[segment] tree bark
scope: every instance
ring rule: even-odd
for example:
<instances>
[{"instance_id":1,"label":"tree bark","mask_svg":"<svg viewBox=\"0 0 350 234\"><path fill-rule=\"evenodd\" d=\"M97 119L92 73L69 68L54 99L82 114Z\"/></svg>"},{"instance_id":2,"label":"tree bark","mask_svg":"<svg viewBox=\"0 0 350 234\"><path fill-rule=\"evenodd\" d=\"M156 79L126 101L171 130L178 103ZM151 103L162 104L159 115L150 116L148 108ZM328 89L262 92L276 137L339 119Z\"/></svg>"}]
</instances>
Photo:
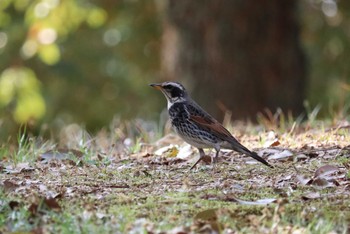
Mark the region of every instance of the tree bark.
<instances>
[{"instance_id":1,"label":"tree bark","mask_svg":"<svg viewBox=\"0 0 350 234\"><path fill-rule=\"evenodd\" d=\"M262 0L258 1L236 0L168 0L165 9L162 58L162 77L167 80L180 80L188 87L192 94L193 98L213 115L219 119L223 117L225 109L232 112L232 117L236 119L251 117L255 118L256 114L266 108L274 111L279 107L286 111L291 111L295 114L299 114L303 109L304 87L306 74L304 57L299 40L299 32L297 12L297 0Z\"/></svg>"}]
</instances>

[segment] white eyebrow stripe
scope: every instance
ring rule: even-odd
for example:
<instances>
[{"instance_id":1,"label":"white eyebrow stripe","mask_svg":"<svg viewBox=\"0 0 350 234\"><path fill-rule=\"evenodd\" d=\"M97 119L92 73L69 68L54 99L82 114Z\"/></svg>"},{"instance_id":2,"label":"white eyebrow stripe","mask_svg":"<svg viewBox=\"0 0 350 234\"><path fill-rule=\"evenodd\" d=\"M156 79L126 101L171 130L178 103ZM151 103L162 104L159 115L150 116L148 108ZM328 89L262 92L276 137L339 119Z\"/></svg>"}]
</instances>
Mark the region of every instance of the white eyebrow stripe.
<instances>
[{"instance_id":1,"label":"white eyebrow stripe","mask_svg":"<svg viewBox=\"0 0 350 234\"><path fill-rule=\"evenodd\" d=\"M177 83L173 82L167 82L169 83L165 83L165 85L171 85L176 87L180 89L180 90L184 90L183 86Z\"/></svg>"}]
</instances>

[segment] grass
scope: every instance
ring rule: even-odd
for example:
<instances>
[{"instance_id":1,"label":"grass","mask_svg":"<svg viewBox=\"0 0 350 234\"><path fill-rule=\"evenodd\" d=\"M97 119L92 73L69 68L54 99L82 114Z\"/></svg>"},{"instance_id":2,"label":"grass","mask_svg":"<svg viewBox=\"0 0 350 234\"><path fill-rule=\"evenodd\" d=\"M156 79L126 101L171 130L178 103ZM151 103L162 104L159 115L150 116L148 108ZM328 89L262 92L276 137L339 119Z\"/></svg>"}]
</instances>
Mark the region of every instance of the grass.
<instances>
[{"instance_id":1,"label":"grass","mask_svg":"<svg viewBox=\"0 0 350 234\"><path fill-rule=\"evenodd\" d=\"M65 145L72 144L75 150L60 150L56 143L43 143L35 138L26 138L23 134L19 134L16 147L3 145L0 149L1 186L0 191L0 232L65 233L158 233L172 231L185 232L254 233L347 233L350 220L349 177L350 160L348 144L350 140L349 129L345 123L333 121L323 122L315 120L313 113L312 122L294 124L287 115L282 122L277 117L261 120L261 125L246 125L239 123L229 127L243 144L258 151L265 150L264 156L268 158L272 151L281 152L287 149L294 153L291 157L269 160L276 168L270 169L262 165L247 163L246 157L233 152L223 152L217 165L206 165L202 163L193 171L188 170L192 162L198 157L195 149L184 159L180 159L172 154L154 155L156 150L169 144L166 137L154 143L142 128L138 126L140 135L129 139L119 131L102 131L95 138L81 133L81 139L65 139ZM339 169L329 177L316 177L315 172L324 165L334 165ZM258 199L275 199L270 204L259 204ZM182 141L172 137L171 143L183 147ZM50 158L54 154L47 154L45 162L42 155L48 152L55 152L58 159ZM272 137L277 146L266 146ZM328 185L318 186L317 179ZM304 177L308 183L304 183L299 177ZM285 130L279 131L280 125ZM68 134L74 136L80 134Z\"/></svg>"}]
</instances>

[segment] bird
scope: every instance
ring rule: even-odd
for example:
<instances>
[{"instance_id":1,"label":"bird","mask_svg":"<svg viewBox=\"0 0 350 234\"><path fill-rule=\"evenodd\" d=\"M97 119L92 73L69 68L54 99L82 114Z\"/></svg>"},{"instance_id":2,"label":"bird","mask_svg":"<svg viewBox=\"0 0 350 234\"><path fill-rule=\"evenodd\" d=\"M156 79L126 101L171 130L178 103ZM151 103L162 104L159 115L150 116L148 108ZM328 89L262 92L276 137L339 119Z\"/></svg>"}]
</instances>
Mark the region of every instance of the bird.
<instances>
[{"instance_id":1,"label":"bird","mask_svg":"<svg viewBox=\"0 0 350 234\"><path fill-rule=\"evenodd\" d=\"M204 148L214 148L216 152L213 162L217 162L218 156L221 149L226 149L233 150L251 157L269 167L274 168L267 161L245 147L221 124L201 107L192 99L183 85L180 82L167 81L160 83L152 83L150 86L162 92L167 100L167 108L172 128L184 141L198 149L199 153L199 158L190 169L192 170L205 156Z\"/></svg>"}]
</instances>

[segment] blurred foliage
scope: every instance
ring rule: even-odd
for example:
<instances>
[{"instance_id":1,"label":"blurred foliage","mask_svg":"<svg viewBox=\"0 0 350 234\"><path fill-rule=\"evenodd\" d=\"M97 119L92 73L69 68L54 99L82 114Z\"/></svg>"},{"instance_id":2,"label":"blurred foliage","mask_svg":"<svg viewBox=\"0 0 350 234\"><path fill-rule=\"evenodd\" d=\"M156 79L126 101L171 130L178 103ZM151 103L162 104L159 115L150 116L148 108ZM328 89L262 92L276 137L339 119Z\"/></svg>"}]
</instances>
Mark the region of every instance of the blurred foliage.
<instances>
[{"instance_id":1,"label":"blurred foliage","mask_svg":"<svg viewBox=\"0 0 350 234\"><path fill-rule=\"evenodd\" d=\"M107 125L112 120L113 116L134 117L143 114L151 116L156 107L154 99L150 98L146 106L144 101L153 90L146 86L152 80L158 80L160 37L161 29L156 6L153 1L97 1L81 0L77 1L65 0L1 0L0 5L0 54L1 58L0 71L1 75L0 80L0 138L5 139L16 132L20 124L29 123L34 130L41 131L42 123L50 123L50 129L58 129L70 122L77 122L86 124L87 128L93 131Z\"/></svg>"},{"instance_id":2,"label":"blurred foliage","mask_svg":"<svg viewBox=\"0 0 350 234\"><path fill-rule=\"evenodd\" d=\"M13 100L16 100L16 104L13 111L13 116L16 122L20 123L24 123L29 122L31 118L35 119L39 119L43 117L45 113L45 103L43 98L40 92L40 84L35 75L33 71L28 68L22 67L17 68L8 68L1 74L0 79L0 107L9 106Z\"/></svg>"},{"instance_id":3,"label":"blurred foliage","mask_svg":"<svg viewBox=\"0 0 350 234\"><path fill-rule=\"evenodd\" d=\"M114 116L152 118L157 117L165 102L158 94L146 86L149 82L159 80L160 63L159 61L162 21L159 7L160 1L122 0L116 1L72 0L0 0L0 139L6 139L17 132L20 124L29 123L35 131L45 131L45 123L49 123L49 129L58 129L70 122L84 123L91 132L109 124ZM350 5L350 1L322 0L300 0L301 38L309 60L309 77L308 98L312 106L322 103L324 113L329 112L328 107L346 109L349 102L349 69Z\"/></svg>"},{"instance_id":4,"label":"blurred foliage","mask_svg":"<svg viewBox=\"0 0 350 234\"><path fill-rule=\"evenodd\" d=\"M334 115L343 115L348 114L350 99L350 55L350 45L349 41L350 37L350 1L324 0L303 0L300 5L302 33L301 38L303 42L305 50L308 56L309 66L309 85L307 90L308 99L310 102L311 106L322 105L321 112L324 116L331 114Z\"/></svg>"}]
</instances>

